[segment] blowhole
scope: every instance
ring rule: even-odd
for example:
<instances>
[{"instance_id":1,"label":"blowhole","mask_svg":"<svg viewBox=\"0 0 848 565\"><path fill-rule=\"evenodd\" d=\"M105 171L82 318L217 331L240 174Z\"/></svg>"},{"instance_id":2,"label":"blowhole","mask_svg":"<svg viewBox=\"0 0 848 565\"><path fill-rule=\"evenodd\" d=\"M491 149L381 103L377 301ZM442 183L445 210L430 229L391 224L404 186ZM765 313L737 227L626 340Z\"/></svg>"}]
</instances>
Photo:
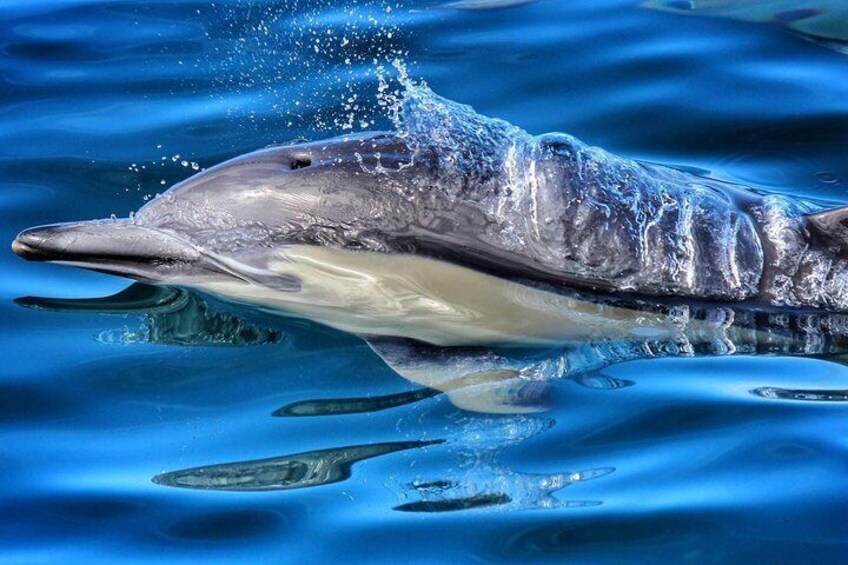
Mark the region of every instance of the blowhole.
<instances>
[{"instance_id":1,"label":"blowhole","mask_svg":"<svg viewBox=\"0 0 848 565\"><path fill-rule=\"evenodd\" d=\"M296 170L306 168L311 165L311 159L303 157L297 157L291 159L290 164L290 170Z\"/></svg>"}]
</instances>

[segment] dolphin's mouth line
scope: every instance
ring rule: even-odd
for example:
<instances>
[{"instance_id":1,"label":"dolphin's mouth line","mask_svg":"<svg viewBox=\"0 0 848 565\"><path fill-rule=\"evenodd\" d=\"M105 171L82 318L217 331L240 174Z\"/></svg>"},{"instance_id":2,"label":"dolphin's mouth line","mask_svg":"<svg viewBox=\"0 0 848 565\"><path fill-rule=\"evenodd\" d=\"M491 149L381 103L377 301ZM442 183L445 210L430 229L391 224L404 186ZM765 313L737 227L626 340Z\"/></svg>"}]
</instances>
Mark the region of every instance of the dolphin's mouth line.
<instances>
[{"instance_id":1,"label":"dolphin's mouth line","mask_svg":"<svg viewBox=\"0 0 848 565\"><path fill-rule=\"evenodd\" d=\"M270 272L263 269L255 268L240 262L230 260L218 254L201 249L196 249L206 261L207 265L212 267L217 271L249 284L265 287L278 291L291 292L301 291L301 282L295 275Z\"/></svg>"},{"instance_id":2,"label":"dolphin's mouth line","mask_svg":"<svg viewBox=\"0 0 848 565\"><path fill-rule=\"evenodd\" d=\"M12 251L17 255L29 261L50 261L51 259L48 254L34 246L28 244L16 238L12 243Z\"/></svg>"},{"instance_id":3,"label":"dolphin's mouth line","mask_svg":"<svg viewBox=\"0 0 848 565\"><path fill-rule=\"evenodd\" d=\"M147 229L172 239L190 248L202 258L205 265L213 270L232 277L246 283L273 288L277 290L293 291L300 290L300 285L294 277L269 273L261 269L253 268L243 263L231 260L219 254L206 249L183 237L177 232L144 226Z\"/></svg>"}]
</instances>

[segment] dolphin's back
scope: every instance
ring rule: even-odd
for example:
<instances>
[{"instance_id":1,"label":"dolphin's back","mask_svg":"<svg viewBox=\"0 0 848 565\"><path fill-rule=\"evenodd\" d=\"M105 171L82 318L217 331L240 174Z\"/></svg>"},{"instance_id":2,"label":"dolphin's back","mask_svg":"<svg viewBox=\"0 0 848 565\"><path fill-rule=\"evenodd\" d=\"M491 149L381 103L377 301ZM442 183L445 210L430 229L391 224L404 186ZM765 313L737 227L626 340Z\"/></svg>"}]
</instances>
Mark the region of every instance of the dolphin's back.
<instances>
[{"instance_id":1,"label":"dolphin's back","mask_svg":"<svg viewBox=\"0 0 848 565\"><path fill-rule=\"evenodd\" d=\"M544 246L560 254L562 268L577 277L597 278L620 290L651 294L683 295L732 300L747 299L757 294L763 270L763 252L753 220L717 183L669 168L649 165L617 157L601 149L584 145L570 136L554 134L534 139L536 200L531 208L545 210L544 215L529 213L528 229L538 231Z\"/></svg>"},{"instance_id":2,"label":"dolphin's back","mask_svg":"<svg viewBox=\"0 0 848 565\"><path fill-rule=\"evenodd\" d=\"M822 205L780 195L764 195L750 189L671 168L619 157L562 133L534 137L504 121L481 116L471 108L437 96L424 86L406 85L401 135L416 153L428 156L417 163L429 162L427 176L437 184L430 193L441 195L432 206L417 202L416 213L451 219L437 224L456 227L448 232L434 233L425 222L417 222L416 239L436 238L449 243L449 247L534 277L606 291L738 301L751 300L783 306L848 308L848 234L831 232L848 226L848 212L838 214L838 223L823 217L824 234L811 219L823 212ZM421 174L414 166L403 173Z\"/></svg>"},{"instance_id":3,"label":"dolphin's back","mask_svg":"<svg viewBox=\"0 0 848 565\"><path fill-rule=\"evenodd\" d=\"M402 111L406 137L416 154L427 155L436 185L431 192L442 193L435 216L456 218L454 232L442 236L480 254L493 248L495 261L528 269L535 268L566 284L635 293L701 297L729 300L744 300L759 294L765 258L755 221L746 209L759 198L724 184L673 169L622 158L563 134L549 134L533 137L509 123L479 115L469 107L439 97L425 88L411 88ZM412 168L403 172L411 178L421 172Z\"/></svg>"}]
</instances>

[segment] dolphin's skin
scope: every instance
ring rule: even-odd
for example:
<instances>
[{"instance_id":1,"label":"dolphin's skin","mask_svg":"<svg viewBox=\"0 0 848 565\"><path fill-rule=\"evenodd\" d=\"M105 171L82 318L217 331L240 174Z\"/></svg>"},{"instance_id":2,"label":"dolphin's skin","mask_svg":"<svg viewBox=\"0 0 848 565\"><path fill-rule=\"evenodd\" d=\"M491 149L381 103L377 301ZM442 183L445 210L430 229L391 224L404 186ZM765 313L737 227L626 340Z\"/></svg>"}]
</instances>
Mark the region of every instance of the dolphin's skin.
<instances>
[{"instance_id":1,"label":"dolphin's skin","mask_svg":"<svg viewBox=\"0 0 848 565\"><path fill-rule=\"evenodd\" d=\"M468 107L445 100L421 86L409 86L403 106L403 120L397 133L370 133L260 150L203 171L145 205L133 218L54 225L23 231L12 244L15 252L27 259L55 261L150 282L195 287L247 302L273 304L268 295L303 292L302 268L325 274L334 249L356 259L371 255L430 257L496 274L606 292L753 303L784 307L848 309L848 265L844 211L778 195L767 195L666 167L624 159L560 133L533 137L508 123L479 116ZM362 274L376 262L333 271L340 288L352 289L364 281L382 292L381 282ZM393 294L393 306L405 307L410 303ZM376 302L364 310L376 312L387 305ZM344 278L359 268L354 284ZM414 280L402 291L416 293ZM291 251L313 248L316 252Z\"/></svg>"}]
</instances>

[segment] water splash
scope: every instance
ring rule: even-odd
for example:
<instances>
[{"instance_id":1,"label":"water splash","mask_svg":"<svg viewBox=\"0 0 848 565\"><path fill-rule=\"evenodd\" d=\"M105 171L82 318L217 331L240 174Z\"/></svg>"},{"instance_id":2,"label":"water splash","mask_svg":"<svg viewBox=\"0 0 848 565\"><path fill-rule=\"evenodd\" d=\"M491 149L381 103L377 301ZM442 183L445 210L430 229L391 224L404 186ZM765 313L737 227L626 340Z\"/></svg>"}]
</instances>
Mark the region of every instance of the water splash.
<instances>
[{"instance_id":1,"label":"water splash","mask_svg":"<svg viewBox=\"0 0 848 565\"><path fill-rule=\"evenodd\" d=\"M402 503L394 508L399 511L432 513L465 510L522 510L596 506L603 502L597 500L562 500L556 495L568 486L608 475L616 470L612 467L602 467L575 472L531 473L516 470L498 460L501 453L549 430L555 424L551 418L516 416L505 418L481 417L458 414L453 419L454 428L445 447L458 462L457 466L446 470L436 477L419 476L407 483L397 487Z\"/></svg>"},{"instance_id":2,"label":"water splash","mask_svg":"<svg viewBox=\"0 0 848 565\"><path fill-rule=\"evenodd\" d=\"M297 0L286 0L260 6L248 1L214 5L197 10L203 18L218 23L207 27L206 36L212 47L195 65L216 68L218 94L211 95L229 105L230 116L247 119L256 126L271 119L288 127L316 131L348 131L371 128L379 118L366 99L371 83L376 80L376 67L391 60L409 57L404 45L410 32L402 27L403 3L390 0L355 0L340 6L328 1L308 2Z\"/></svg>"}]
</instances>

